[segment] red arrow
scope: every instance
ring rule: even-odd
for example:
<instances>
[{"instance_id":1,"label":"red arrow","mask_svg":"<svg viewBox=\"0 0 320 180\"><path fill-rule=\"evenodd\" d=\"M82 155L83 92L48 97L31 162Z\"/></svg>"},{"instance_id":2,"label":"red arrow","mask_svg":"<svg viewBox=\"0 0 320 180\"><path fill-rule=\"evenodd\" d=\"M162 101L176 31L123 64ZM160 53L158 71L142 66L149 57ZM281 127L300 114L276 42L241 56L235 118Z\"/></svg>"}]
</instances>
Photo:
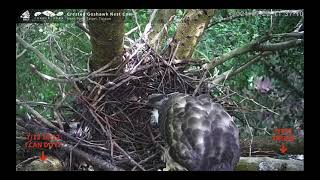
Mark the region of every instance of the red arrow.
<instances>
[{"instance_id":1,"label":"red arrow","mask_svg":"<svg viewBox=\"0 0 320 180\"><path fill-rule=\"evenodd\" d=\"M44 151L42 151L42 153L40 157L40 161L41 159L42 161L46 160L47 157L44 155Z\"/></svg>"},{"instance_id":2,"label":"red arrow","mask_svg":"<svg viewBox=\"0 0 320 180\"><path fill-rule=\"evenodd\" d=\"M287 149L285 145L283 143L280 148L281 153L284 154L286 153Z\"/></svg>"}]
</instances>

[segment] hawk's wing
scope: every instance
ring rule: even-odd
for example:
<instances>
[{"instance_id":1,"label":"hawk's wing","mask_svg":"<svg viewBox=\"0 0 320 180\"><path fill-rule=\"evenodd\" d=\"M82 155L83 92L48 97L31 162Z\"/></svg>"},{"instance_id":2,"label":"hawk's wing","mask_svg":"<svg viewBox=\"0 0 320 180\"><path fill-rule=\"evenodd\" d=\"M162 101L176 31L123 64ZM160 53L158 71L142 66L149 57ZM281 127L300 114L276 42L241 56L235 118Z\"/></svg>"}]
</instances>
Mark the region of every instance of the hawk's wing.
<instances>
[{"instance_id":1,"label":"hawk's wing","mask_svg":"<svg viewBox=\"0 0 320 180\"><path fill-rule=\"evenodd\" d=\"M223 108L220 104L213 103L209 97L203 96L194 97L178 93L176 93L168 97L159 110L160 130L169 148L169 153L172 159L189 170L205 170L209 171L220 170L232 170L239 160L240 156L239 137L239 133L238 129L234 123L232 118Z\"/></svg>"}]
</instances>

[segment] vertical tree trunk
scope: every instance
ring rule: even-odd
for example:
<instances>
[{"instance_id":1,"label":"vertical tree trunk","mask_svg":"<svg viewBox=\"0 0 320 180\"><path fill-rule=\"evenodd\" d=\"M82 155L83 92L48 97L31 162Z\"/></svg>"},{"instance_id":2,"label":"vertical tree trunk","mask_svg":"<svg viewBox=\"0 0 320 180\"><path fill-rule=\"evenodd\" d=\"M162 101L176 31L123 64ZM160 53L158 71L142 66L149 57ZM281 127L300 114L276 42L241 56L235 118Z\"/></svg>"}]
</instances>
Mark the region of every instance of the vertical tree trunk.
<instances>
[{"instance_id":1,"label":"vertical tree trunk","mask_svg":"<svg viewBox=\"0 0 320 180\"><path fill-rule=\"evenodd\" d=\"M166 40L163 38L164 33L165 33L163 29L164 25L169 22L170 17L171 17L176 14L176 9L160 9L159 11L158 9L153 20L151 23L152 27L152 31L149 35L149 39L151 47L156 48L159 42L160 48L162 43L163 42Z\"/></svg>"},{"instance_id":2,"label":"vertical tree trunk","mask_svg":"<svg viewBox=\"0 0 320 180\"><path fill-rule=\"evenodd\" d=\"M90 62L90 66L91 70L96 70L107 64L111 61L116 57L121 55L123 51L124 24L123 10L115 9L89 9L88 12L90 16L87 15L87 22L91 37L90 39L92 47L92 54L93 52L92 58ZM120 62L119 60L114 62L110 68L118 66ZM94 16L95 13L106 13L106 16Z\"/></svg>"},{"instance_id":3,"label":"vertical tree trunk","mask_svg":"<svg viewBox=\"0 0 320 180\"><path fill-rule=\"evenodd\" d=\"M208 24L211 18L214 14L214 10L212 9L196 10L192 9L187 11L185 16L180 23L177 28L176 34L172 43L171 46L170 50L173 51L177 46L179 43L179 46L176 53L176 57L179 59L187 59L191 58L193 52L200 38Z\"/></svg>"}]
</instances>

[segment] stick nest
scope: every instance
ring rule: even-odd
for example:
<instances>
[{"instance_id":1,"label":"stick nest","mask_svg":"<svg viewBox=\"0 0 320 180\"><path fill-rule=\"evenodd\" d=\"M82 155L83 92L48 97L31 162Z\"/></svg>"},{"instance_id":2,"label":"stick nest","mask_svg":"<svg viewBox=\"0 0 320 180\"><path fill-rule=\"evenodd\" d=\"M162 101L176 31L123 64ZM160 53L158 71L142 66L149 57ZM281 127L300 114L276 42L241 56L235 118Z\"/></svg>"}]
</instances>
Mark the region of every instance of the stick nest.
<instances>
[{"instance_id":1,"label":"stick nest","mask_svg":"<svg viewBox=\"0 0 320 180\"><path fill-rule=\"evenodd\" d=\"M193 94L203 75L205 62L201 61L181 60L173 59L174 52L166 56L162 56L154 51L148 44L138 40L132 47L127 49L122 58L121 64L116 68L111 68L107 65L99 70L91 73L80 81L75 81L81 91L74 94L74 102L73 106L64 105L63 101L55 111L59 118L60 124L57 121L55 124L60 130L45 127L42 123L35 119L33 123L29 120L17 119L17 123L29 130L41 129L47 132L62 134L63 141L70 146L63 147L63 154L61 149L57 149L57 153L64 165L66 170L77 170L81 169L90 170L137 170L154 171L164 168L165 164L161 159L162 152L165 145L160 135L159 129L150 124L151 112L151 108L147 106L146 102L149 95L155 93L161 93L165 94L177 92ZM206 78L201 84L197 91L197 94L209 93L214 87L210 83L210 78ZM228 100L228 98L219 97L215 97L217 101L220 99ZM71 116L66 115L69 111L73 112ZM228 97L227 92L223 96Z\"/></svg>"}]
</instances>

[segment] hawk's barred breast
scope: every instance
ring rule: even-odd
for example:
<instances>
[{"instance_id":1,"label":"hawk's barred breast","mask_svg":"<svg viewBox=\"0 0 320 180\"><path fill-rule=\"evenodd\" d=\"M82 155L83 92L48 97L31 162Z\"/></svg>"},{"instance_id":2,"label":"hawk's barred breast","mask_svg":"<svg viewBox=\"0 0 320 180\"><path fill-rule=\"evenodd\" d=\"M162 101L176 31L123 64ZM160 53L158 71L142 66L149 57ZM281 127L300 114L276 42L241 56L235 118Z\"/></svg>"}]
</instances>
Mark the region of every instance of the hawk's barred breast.
<instances>
[{"instance_id":1,"label":"hawk's barred breast","mask_svg":"<svg viewBox=\"0 0 320 180\"><path fill-rule=\"evenodd\" d=\"M215 103L206 95L195 97L179 93L175 93L170 95L164 100L159 108L159 117L161 134L165 140L169 148L169 154L174 161L189 170L204 170L208 171L227 170L233 170L234 166L238 163L240 157L239 136L239 131L234 123L232 118L224 109L220 104Z\"/></svg>"}]
</instances>

